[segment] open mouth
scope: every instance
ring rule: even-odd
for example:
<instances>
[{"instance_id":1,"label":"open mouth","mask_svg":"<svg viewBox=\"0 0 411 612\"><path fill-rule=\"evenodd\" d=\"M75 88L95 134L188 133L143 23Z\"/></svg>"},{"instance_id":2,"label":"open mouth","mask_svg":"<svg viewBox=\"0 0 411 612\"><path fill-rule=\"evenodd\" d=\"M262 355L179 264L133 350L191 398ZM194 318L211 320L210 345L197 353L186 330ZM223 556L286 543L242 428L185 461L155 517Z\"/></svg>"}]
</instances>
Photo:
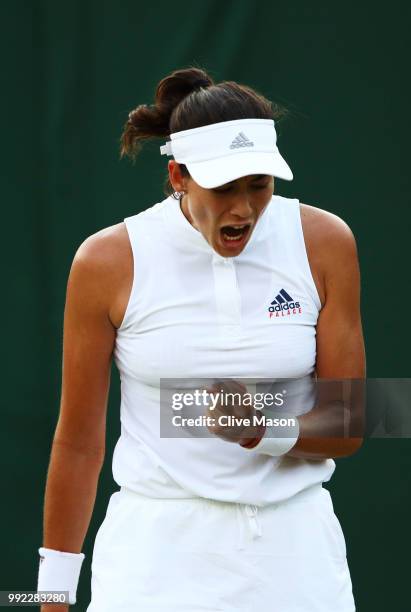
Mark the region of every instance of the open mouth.
<instances>
[{"instance_id":1,"label":"open mouth","mask_svg":"<svg viewBox=\"0 0 411 612\"><path fill-rule=\"evenodd\" d=\"M239 226L225 226L220 229L220 233L223 245L227 248L236 248L244 244L250 230L251 224L247 224Z\"/></svg>"}]
</instances>

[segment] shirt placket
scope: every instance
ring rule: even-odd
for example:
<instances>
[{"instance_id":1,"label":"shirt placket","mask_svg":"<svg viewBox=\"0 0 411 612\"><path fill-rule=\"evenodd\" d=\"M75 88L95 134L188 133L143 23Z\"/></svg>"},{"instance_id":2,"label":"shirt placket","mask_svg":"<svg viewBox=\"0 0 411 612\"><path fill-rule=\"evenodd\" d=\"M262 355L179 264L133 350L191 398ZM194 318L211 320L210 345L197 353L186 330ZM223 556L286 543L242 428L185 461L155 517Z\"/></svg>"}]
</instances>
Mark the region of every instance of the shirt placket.
<instances>
[{"instance_id":1,"label":"shirt placket","mask_svg":"<svg viewBox=\"0 0 411 612\"><path fill-rule=\"evenodd\" d=\"M241 326L241 302L237 279L235 266L233 258L225 258L214 254L212 262L214 278L218 323L221 335L226 336L238 336Z\"/></svg>"}]
</instances>

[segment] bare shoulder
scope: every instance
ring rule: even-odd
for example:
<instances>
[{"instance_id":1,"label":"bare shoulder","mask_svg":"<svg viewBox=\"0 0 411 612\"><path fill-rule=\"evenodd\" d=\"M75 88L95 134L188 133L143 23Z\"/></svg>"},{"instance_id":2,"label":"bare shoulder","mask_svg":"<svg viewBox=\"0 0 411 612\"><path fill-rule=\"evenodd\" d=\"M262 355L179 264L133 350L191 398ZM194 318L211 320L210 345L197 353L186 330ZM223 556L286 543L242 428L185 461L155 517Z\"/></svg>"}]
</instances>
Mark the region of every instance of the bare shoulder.
<instances>
[{"instance_id":1,"label":"bare shoulder","mask_svg":"<svg viewBox=\"0 0 411 612\"><path fill-rule=\"evenodd\" d=\"M127 230L124 221L103 229L89 236L81 243L76 252L73 261L71 275L74 270L80 271L84 283L93 284L100 295L106 306L108 315L114 327L119 327L131 287L133 272L133 261L132 252Z\"/></svg>"},{"instance_id":2,"label":"bare shoulder","mask_svg":"<svg viewBox=\"0 0 411 612\"><path fill-rule=\"evenodd\" d=\"M336 240L348 243L356 242L352 231L348 224L340 217L335 214L320 208L311 205L300 203L300 209L304 232L308 238L326 243Z\"/></svg>"},{"instance_id":3,"label":"bare shoulder","mask_svg":"<svg viewBox=\"0 0 411 612\"><path fill-rule=\"evenodd\" d=\"M123 222L104 228L89 236L80 244L75 255L75 260L80 260L96 268L110 268L115 267L122 258L123 255L129 251L130 247L127 230L124 221Z\"/></svg>"},{"instance_id":4,"label":"bare shoulder","mask_svg":"<svg viewBox=\"0 0 411 612\"><path fill-rule=\"evenodd\" d=\"M322 304L325 304L326 284L338 264L345 265L348 269L356 267L358 257L355 237L350 227L342 218L335 214L312 205L300 203L300 211L305 243L311 269Z\"/></svg>"}]
</instances>

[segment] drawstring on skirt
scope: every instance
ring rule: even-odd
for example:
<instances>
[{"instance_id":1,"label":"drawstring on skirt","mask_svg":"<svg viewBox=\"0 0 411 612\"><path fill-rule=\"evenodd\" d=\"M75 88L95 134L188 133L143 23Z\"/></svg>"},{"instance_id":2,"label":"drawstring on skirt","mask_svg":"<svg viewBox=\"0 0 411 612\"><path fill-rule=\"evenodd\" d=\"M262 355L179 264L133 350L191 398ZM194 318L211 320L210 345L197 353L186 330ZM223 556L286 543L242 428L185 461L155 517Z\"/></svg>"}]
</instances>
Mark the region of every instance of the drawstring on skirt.
<instances>
[{"instance_id":1,"label":"drawstring on skirt","mask_svg":"<svg viewBox=\"0 0 411 612\"><path fill-rule=\"evenodd\" d=\"M258 506L247 504L236 504L237 523L239 529L238 546L238 550L242 550L244 546L245 529L249 529L253 539L255 539L262 536L262 529L260 521L258 517Z\"/></svg>"}]
</instances>

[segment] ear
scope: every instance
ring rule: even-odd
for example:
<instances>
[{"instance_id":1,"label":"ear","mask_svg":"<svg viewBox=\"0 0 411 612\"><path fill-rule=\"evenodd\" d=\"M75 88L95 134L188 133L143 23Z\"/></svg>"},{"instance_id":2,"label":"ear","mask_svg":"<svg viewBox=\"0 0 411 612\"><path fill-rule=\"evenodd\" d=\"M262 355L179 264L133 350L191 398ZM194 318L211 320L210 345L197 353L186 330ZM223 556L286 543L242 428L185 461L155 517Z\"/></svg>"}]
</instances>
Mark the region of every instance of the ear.
<instances>
[{"instance_id":1,"label":"ear","mask_svg":"<svg viewBox=\"0 0 411 612\"><path fill-rule=\"evenodd\" d=\"M173 188L177 192L181 192L186 190L186 177L183 177L180 168L179 164L174 160L169 160L168 165L169 176L170 182Z\"/></svg>"}]
</instances>

